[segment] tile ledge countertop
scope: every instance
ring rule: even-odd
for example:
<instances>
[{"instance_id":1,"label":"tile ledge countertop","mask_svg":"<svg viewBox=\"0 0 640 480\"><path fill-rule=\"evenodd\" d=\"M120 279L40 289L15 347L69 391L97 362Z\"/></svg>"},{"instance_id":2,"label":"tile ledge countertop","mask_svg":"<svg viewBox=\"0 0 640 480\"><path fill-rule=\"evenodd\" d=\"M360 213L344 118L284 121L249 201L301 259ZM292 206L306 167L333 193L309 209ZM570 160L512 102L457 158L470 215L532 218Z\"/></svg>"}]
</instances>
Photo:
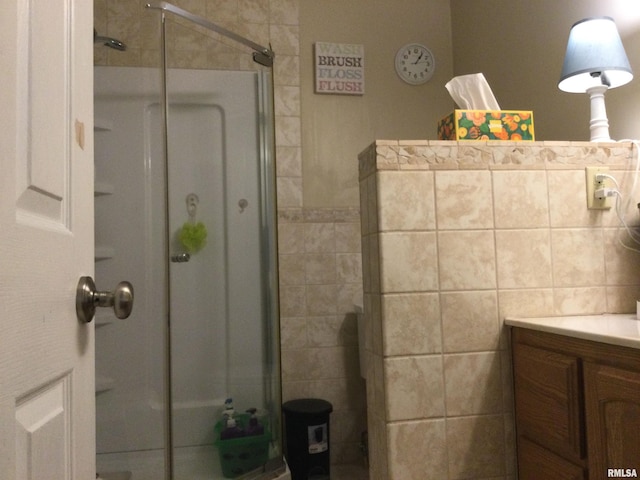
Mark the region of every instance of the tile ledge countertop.
<instances>
[{"instance_id":1,"label":"tile ledge countertop","mask_svg":"<svg viewBox=\"0 0 640 480\"><path fill-rule=\"evenodd\" d=\"M504 323L509 326L531 329L615 345L628 347L640 350L640 320L636 320L636 314L603 314L601 315L587 315L552 317L524 318L506 318Z\"/></svg>"}]
</instances>

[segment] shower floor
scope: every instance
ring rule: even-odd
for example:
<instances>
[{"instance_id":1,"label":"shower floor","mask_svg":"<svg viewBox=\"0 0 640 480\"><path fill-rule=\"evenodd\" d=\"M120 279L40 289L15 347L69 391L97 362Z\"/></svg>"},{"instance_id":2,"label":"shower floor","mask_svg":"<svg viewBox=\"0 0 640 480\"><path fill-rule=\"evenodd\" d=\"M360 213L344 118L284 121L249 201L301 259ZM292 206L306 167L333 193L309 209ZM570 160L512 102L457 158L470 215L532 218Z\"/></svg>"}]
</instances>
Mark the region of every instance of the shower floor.
<instances>
[{"instance_id":1,"label":"shower floor","mask_svg":"<svg viewBox=\"0 0 640 480\"><path fill-rule=\"evenodd\" d=\"M97 459L98 471L102 480L162 480L164 476L164 458L162 449L161 450L143 451L108 454L100 454ZM223 479L218 459L218 454L214 446L204 446L200 447L187 447L175 449L174 460L175 480L216 480ZM288 471L284 474L273 480L291 480Z\"/></svg>"}]
</instances>

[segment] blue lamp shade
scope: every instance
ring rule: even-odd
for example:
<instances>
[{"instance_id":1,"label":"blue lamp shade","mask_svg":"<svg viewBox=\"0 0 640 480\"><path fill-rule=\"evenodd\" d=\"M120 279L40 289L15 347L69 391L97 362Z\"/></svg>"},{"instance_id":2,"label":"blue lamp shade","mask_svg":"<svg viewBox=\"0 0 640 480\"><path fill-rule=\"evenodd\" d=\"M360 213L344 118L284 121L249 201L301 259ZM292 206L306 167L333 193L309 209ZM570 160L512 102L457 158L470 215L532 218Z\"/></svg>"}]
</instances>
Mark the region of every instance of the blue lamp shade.
<instances>
[{"instance_id":1,"label":"blue lamp shade","mask_svg":"<svg viewBox=\"0 0 640 480\"><path fill-rule=\"evenodd\" d=\"M625 50L613 19L609 17L598 17L581 20L572 26L569 37L563 66L558 88L563 91L573 93L584 93L591 87L599 85L605 85L609 88L614 88L624 85L633 79L633 74Z\"/></svg>"}]
</instances>

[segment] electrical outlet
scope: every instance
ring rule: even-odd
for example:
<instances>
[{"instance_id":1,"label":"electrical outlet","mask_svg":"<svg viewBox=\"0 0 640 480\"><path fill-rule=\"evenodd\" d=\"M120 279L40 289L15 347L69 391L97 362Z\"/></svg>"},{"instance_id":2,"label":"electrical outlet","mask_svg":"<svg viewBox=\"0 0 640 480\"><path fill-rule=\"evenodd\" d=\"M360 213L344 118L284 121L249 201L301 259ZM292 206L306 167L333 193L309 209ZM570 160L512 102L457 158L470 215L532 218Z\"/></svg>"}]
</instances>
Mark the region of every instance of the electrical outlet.
<instances>
[{"instance_id":1,"label":"electrical outlet","mask_svg":"<svg viewBox=\"0 0 640 480\"><path fill-rule=\"evenodd\" d=\"M595 191L600 188L611 187L610 182L605 179L602 181L596 181L596 175L602 173L609 173L609 167L600 166L600 167L585 167L586 177L586 184L587 206L588 209L611 209L614 199L611 197L606 197L601 199L595 198Z\"/></svg>"}]
</instances>

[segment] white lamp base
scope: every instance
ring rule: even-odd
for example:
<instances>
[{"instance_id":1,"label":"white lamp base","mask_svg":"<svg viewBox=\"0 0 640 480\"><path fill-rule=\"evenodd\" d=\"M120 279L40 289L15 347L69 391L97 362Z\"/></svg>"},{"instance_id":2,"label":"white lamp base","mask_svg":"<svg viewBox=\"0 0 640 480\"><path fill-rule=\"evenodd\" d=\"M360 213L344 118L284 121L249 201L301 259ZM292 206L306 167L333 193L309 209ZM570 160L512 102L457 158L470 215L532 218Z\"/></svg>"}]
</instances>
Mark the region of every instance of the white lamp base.
<instances>
[{"instance_id":1,"label":"white lamp base","mask_svg":"<svg viewBox=\"0 0 640 480\"><path fill-rule=\"evenodd\" d=\"M591 117L590 124L591 142L607 142L612 141L609 135L609 125L606 110L604 97L605 93L608 89L608 85L597 85L587 89L586 91L590 96L590 101Z\"/></svg>"}]
</instances>

